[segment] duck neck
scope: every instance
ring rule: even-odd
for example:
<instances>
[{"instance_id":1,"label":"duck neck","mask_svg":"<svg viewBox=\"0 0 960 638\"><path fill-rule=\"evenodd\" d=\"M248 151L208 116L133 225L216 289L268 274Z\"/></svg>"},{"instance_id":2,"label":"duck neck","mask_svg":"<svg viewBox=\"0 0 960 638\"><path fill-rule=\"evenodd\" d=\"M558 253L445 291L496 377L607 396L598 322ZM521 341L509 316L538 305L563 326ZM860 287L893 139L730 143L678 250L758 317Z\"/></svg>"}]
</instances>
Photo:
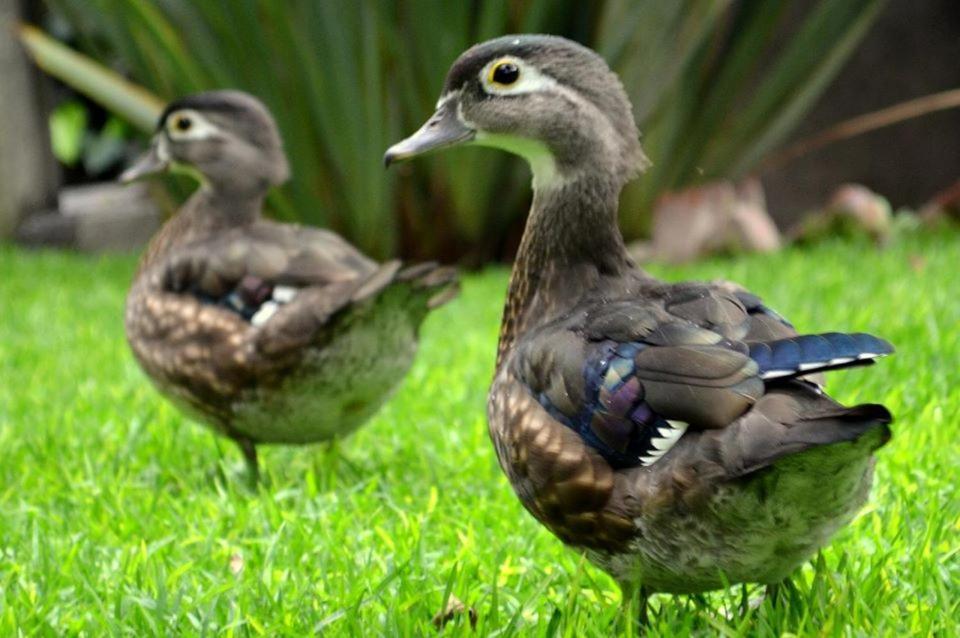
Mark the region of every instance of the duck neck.
<instances>
[{"instance_id":1,"label":"duck neck","mask_svg":"<svg viewBox=\"0 0 960 638\"><path fill-rule=\"evenodd\" d=\"M574 305L600 276L619 276L633 267L617 224L618 199L622 186L622 181L603 174L585 172L544 186L535 179L533 201L512 273L501 327L497 364L498 368L517 338L530 329L554 319Z\"/></svg>"},{"instance_id":2,"label":"duck neck","mask_svg":"<svg viewBox=\"0 0 960 638\"><path fill-rule=\"evenodd\" d=\"M213 225L217 230L248 225L260 219L267 192L258 189L250 192L240 192L212 187L203 187L191 199L198 199L197 206L193 207L195 216L207 218L209 224Z\"/></svg>"},{"instance_id":3,"label":"duck neck","mask_svg":"<svg viewBox=\"0 0 960 638\"><path fill-rule=\"evenodd\" d=\"M266 192L238 193L217 189L205 184L189 198L175 215L167 221L150 242L141 261L138 272L143 270L177 247L233 228L239 228L251 224L260 219Z\"/></svg>"}]
</instances>

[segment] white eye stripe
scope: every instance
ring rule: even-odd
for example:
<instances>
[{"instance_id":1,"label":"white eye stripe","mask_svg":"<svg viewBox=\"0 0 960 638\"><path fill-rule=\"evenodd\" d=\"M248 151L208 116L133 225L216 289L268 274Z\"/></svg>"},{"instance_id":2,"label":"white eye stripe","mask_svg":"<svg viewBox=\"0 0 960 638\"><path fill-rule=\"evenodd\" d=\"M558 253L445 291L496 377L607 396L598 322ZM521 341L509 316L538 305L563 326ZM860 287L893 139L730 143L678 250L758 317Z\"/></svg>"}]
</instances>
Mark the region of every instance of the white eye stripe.
<instances>
[{"instance_id":1,"label":"white eye stripe","mask_svg":"<svg viewBox=\"0 0 960 638\"><path fill-rule=\"evenodd\" d=\"M467 119L464 113L463 105L463 101L458 101L457 106L456 115L459 122L465 126L472 129L478 128L471 122Z\"/></svg>"},{"instance_id":2,"label":"white eye stripe","mask_svg":"<svg viewBox=\"0 0 960 638\"><path fill-rule=\"evenodd\" d=\"M167 118L165 127L168 135L173 141L209 139L221 133L220 129L197 111L190 109L182 109L170 114ZM181 122L189 122L188 127L182 128Z\"/></svg>"},{"instance_id":3,"label":"white eye stripe","mask_svg":"<svg viewBox=\"0 0 960 638\"><path fill-rule=\"evenodd\" d=\"M480 83L486 93L494 95L512 95L527 94L557 87L557 82L551 77L541 73L535 68L527 64L520 58L507 56L498 58L487 64L480 72ZM513 84L505 85L492 82L490 76L493 68L504 63L513 63L519 70L519 77Z\"/></svg>"},{"instance_id":4,"label":"white eye stripe","mask_svg":"<svg viewBox=\"0 0 960 638\"><path fill-rule=\"evenodd\" d=\"M166 162L171 159L169 148L169 141L165 136L159 135L156 142L157 146L156 152L157 156L161 161Z\"/></svg>"},{"instance_id":5,"label":"white eye stripe","mask_svg":"<svg viewBox=\"0 0 960 638\"><path fill-rule=\"evenodd\" d=\"M506 96L548 91L562 96L586 111L596 112L604 123L606 130L605 138L613 140L617 138L619 134L608 115L600 109L592 102L569 86L562 84L552 77L541 72L536 68L526 63L523 59L512 56L504 56L490 61L480 72L479 79L483 90L490 95ZM491 70L496 66L505 62L515 64L521 72L517 81L509 85L503 85L491 82ZM450 95L441 97L441 103Z\"/></svg>"},{"instance_id":6,"label":"white eye stripe","mask_svg":"<svg viewBox=\"0 0 960 638\"><path fill-rule=\"evenodd\" d=\"M463 90L458 90L456 91L450 91L441 95L436 104L436 109L438 110L443 107L446 102L452 99L456 98L460 96Z\"/></svg>"}]
</instances>

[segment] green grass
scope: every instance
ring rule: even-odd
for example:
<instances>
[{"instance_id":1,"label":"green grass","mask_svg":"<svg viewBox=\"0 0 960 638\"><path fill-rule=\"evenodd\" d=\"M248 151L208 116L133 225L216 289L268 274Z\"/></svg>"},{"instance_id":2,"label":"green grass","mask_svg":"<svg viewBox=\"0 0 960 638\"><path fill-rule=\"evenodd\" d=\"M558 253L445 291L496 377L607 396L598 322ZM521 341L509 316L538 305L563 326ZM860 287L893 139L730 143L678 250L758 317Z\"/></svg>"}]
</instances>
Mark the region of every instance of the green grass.
<instances>
[{"instance_id":1,"label":"green grass","mask_svg":"<svg viewBox=\"0 0 960 638\"><path fill-rule=\"evenodd\" d=\"M464 615L448 625L443 635L606 636L616 628L620 594L613 581L555 540L522 509L501 474L486 432L484 406L507 271L498 268L466 279L462 297L429 320L420 358L396 398L366 427L330 454L319 448L265 448L262 457L268 484L253 492L245 487L238 450L182 417L151 388L125 348L120 312L134 261L6 250L0 256L0 635L363 635L434 635L431 619L450 592L478 611L478 627L473 633ZM960 494L957 487L960 464L960 339L960 234L909 234L883 253L861 243L831 242L811 249L655 271L668 278L731 278L760 293L804 330L868 330L893 340L899 352L872 369L832 374L829 388L842 401L883 401L897 416L894 440L880 452L876 485L869 506L814 562L799 573L789 602L740 614L740 588L698 598L657 596L652 635L960 635Z\"/></svg>"}]
</instances>

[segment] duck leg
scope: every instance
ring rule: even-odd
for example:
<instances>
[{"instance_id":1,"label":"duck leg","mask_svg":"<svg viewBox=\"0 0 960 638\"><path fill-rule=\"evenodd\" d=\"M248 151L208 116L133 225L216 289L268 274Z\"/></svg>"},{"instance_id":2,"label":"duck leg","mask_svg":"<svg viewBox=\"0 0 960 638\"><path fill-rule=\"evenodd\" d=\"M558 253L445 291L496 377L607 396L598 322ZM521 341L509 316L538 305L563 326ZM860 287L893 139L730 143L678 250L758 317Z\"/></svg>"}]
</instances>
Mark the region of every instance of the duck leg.
<instances>
[{"instance_id":1,"label":"duck leg","mask_svg":"<svg viewBox=\"0 0 960 638\"><path fill-rule=\"evenodd\" d=\"M255 443L250 438L239 438L235 439L243 454L246 461L248 471L248 475L250 483L255 486L259 481L259 471L257 451Z\"/></svg>"},{"instance_id":2,"label":"duck leg","mask_svg":"<svg viewBox=\"0 0 960 638\"><path fill-rule=\"evenodd\" d=\"M638 606L638 628L644 633L649 623L649 598L651 594L650 590L644 586L640 586L638 590L637 602Z\"/></svg>"},{"instance_id":3,"label":"duck leg","mask_svg":"<svg viewBox=\"0 0 960 638\"><path fill-rule=\"evenodd\" d=\"M639 635L643 635L649 622L648 605L648 600L652 592L644 586L638 586L634 583L620 581L621 599L620 613L617 618L618 633L632 633L627 631L630 624L635 622L635 628L639 631ZM632 608L634 604L638 605L637 609Z\"/></svg>"},{"instance_id":4,"label":"duck leg","mask_svg":"<svg viewBox=\"0 0 960 638\"><path fill-rule=\"evenodd\" d=\"M765 588L765 598L771 600L771 606L776 607L781 604L787 603L797 589L791 578L788 577L776 583L767 584Z\"/></svg>"},{"instance_id":5,"label":"duck leg","mask_svg":"<svg viewBox=\"0 0 960 638\"><path fill-rule=\"evenodd\" d=\"M792 582L788 577L783 580L775 583L769 583L764 586L764 594L748 600L743 608L743 615L747 614L749 610L760 608L764 602L769 600L771 607L777 608L781 603L781 597L786 596L793 586ZM744 585L743 595L746 602L746 586Z\"/></svg>"},{"instance_id":6,"label":"duck leg","mask_svg":"<svg viewBox=\"0 0 960 638\"><path fill-rule=\"evenodd\" d=\"M649 603L652 592L641 584L636 590L637 618L637 628L642 636L646 631L647 627L650 623L650 607ZM628 597L624 591L624 607L626 607L633 594Z\"/></svg>"},{"instance_id":7,"label":"duck leg","mask_svg":"<svg viewBox=\"0 0 960 638\"><path fill-rule=\"evenodd\" d=\"M783 581L777 583L767 584L765 587L765 598L770 600L771 607L774 607L778 606L781 588L783 585Z\"/></svg>"}]
</instances>

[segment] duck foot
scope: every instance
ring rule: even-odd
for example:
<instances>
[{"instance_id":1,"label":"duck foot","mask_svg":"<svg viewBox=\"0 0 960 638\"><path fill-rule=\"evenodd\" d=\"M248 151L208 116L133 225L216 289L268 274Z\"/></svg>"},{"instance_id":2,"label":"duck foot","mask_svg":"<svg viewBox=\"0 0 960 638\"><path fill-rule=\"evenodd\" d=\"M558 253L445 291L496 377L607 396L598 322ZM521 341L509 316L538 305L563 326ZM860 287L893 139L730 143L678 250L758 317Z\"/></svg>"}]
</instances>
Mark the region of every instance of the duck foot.
<instances>
[{"instance_id":1,"label":"duck foot","mask_svg":"<svg viewBox=\"0 0 960 638\"><path fill-rule=\"evenodd\" d=\"M365 475L365 470L352 460L344 451L342 447L340 438L336 437L322 444L323 456L323 460L326 470L335 474L339 472L339 468L342 464L353 476L361 477Z\"/></svg>"},{"instance_id":2,"label":"duck foot","mask_svg":"<svg viewBox=\"0 0 960 638\"><path fill-rule=\"evenodd\" d=\"M260 480L258 457L255 443L251 440L246 438L238 438L236 441L244 456L247 465L248 475L248 479L251 487L256 487Z\"/></svg>"},{"instance_id":3,"label":"duck foot","mask_svg":"<svg viewBox=\"0 0 960 638\"><path fill-rule=\"evenodd\" d=\"M765 587L764 599L769 600L772 607L778 607L780 595L783 582L779 583L767 584Z\"/></svg>"},{"instance_id":4,"label":"duck foot","mask_svg":"<svg viewBox=\"0 0 960 638\"><path fill-rule=\"evenodd\" d=\"M650 591L645 587L640 587L638 594L638 624L641 629L645 629L649 624L649 603Z\"/></svg>"},{"instance_id":5,"label":"duck foot","mask_svg":"<svg viewBox=\"0 0 960 638\"><path fill-rule=\"evenodd\" d=\"M793 583L788 578L781 581L765 585L763 595L758 596L748 599L747 594L746 585L743 586L743 607L742 609L744 617L750 610L755 610L761 607L766 601L770 602L771 607L778 607L785 602L783 598L788 595L793 588Z\"/></svg>"},{"instance_id":6,"label":"duck foot","mask_svg":"<svg viewBox=\"0 0 960 638\"><path fill-rule=\"evenodd\" d=\"M645 634L650 621L649 614L649 599L652 593L650 590L641 585L637 590L636 600L637 610L636 625L640 635ZM625 597L625 604L630 599Z\"/></svg>"},{"instance_id":7,"label":"duck foot","mask_svg":"<svg viewBox=\"0 0 960 638\"><path fill-rule=\"evenodd\" d=\"M776 607L780 605L784 605L797 593L797 587L790 578L785 578L779 582L766 585L764 598L770 600L771 606Z\"/></svg>"}]
</instances>

